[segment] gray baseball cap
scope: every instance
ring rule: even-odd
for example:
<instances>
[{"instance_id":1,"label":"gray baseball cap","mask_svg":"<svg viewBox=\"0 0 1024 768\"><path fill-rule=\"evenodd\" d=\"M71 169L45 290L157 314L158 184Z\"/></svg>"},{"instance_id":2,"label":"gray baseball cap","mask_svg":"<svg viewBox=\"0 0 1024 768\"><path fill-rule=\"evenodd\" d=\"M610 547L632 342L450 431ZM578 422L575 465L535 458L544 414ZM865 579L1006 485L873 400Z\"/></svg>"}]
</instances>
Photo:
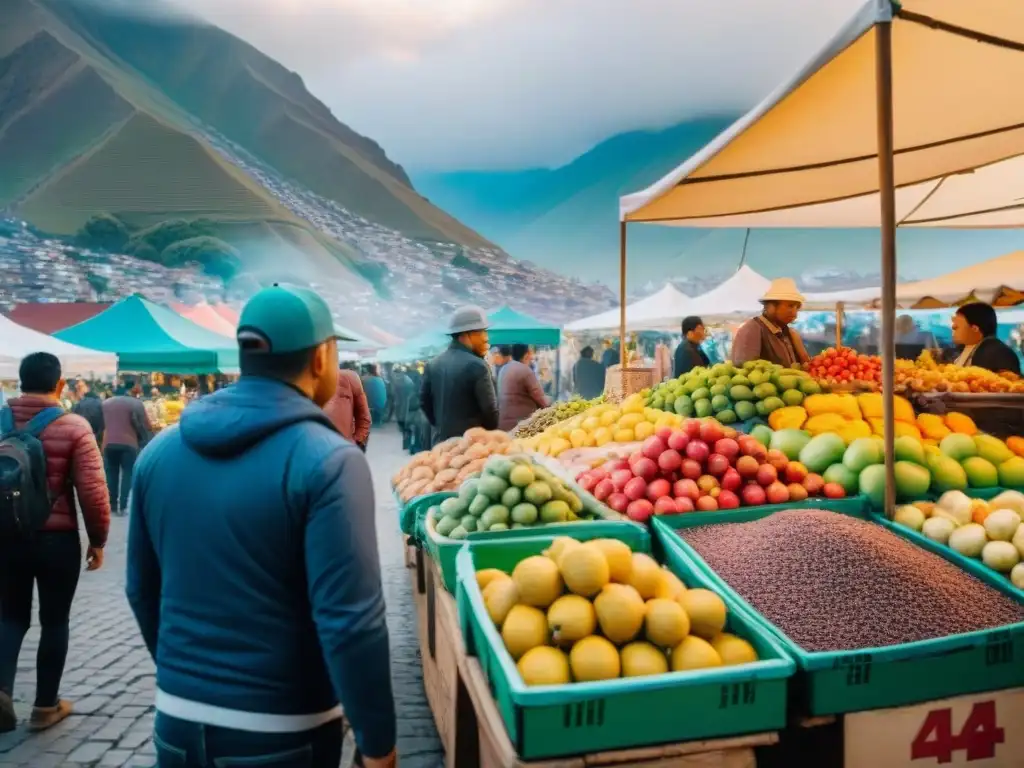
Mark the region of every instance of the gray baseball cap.
<instances>
[{"instance_id":1,"label":"gray baseball cap","mask_svg":"<svg viewBox=\"0 0 1024 768\"><path fill-rule=\"evenodd\" d=\"M489 326L486 314L482 309L476 306L469 305L457 309L450 317L449 324L448 333L452 335L479 330L486 330Z\"/></svg>"}]
</instances>

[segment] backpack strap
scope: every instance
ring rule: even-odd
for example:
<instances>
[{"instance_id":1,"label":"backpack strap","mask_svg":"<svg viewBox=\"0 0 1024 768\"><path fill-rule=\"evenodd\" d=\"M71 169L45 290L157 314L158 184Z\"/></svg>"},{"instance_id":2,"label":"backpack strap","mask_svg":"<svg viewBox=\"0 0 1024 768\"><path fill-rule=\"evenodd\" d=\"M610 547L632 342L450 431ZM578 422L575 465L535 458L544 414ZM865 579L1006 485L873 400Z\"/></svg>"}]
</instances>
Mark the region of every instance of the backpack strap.
<instances>
[{"instance_id":1,"label":"backpack strap","mask_svg":"<svg viewBox=\"0 0 1024 768\"><path fill-rule=\"evenodd\" d=\"M25 426L22 431L38 439L45 428L66 414L63 408L56 406L52 406L41 411L34 416Z\"/></svg>"},{"instance_id":2,"label":"backpack strap","mask_svg":"<svg viewBox=\"0 0 1024 768\"><path fill-rule=\"evenodd\" d=\"M9 405L5 405L0 411L0 437L5 437L16 431L15 422L12 409Z\"/></svg>"}]
</instances>

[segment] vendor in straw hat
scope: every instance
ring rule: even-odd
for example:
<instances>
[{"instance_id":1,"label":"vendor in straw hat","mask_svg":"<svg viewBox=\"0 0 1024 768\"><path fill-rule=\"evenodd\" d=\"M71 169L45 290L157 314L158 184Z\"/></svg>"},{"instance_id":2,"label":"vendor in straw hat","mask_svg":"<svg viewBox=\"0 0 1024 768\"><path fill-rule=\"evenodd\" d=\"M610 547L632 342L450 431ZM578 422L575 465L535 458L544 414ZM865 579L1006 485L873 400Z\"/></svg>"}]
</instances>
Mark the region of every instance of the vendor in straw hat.
<instances>
[{"instance_id":1,"label":"vendor in straw hat","mask_svg":"<svg viewBox=\"0 0 1024 768\"><path fill-rule=\"evenodd\" d=\"M762 359L787 366L809 362L809 357L797 332L789 327L796 317L805 299L791 278L780 278L772 282L768 290L760 300L763 307L762 314L745 322L736 332L732 349L732 363L739 365L751 360Z\"/></svg>"}]
</instances>

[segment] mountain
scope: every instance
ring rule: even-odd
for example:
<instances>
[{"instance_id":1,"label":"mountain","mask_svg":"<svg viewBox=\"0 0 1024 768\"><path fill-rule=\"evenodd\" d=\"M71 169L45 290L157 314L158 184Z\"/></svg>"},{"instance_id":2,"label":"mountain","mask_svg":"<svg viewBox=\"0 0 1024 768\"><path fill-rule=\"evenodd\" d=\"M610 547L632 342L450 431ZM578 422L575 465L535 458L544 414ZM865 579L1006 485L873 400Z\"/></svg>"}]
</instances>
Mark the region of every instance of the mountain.
<instances>
[{"instance_id":1,"label":"mountain","mask_svg":"<svg viewBox=\"0 0 1024 768\"><path fill-rule=\"evenodd\" d=\"M292 225L300 223L282 202L234 165L211 137L260 159L287 180L353 213L415 239L488 247L486 239L425 200L379 145L342 124L306 89L299 76L223 30L193 19L124 13L87 0L2 0L0 31L0 209L11 208L40 227L58 234L72 233L95 212L111 212L130 225L144 226L159 218L203 216L223 221L276 221ZM161 8L155 0L139 0L148 11Z\"/></svg>"},{"instance_id":2,"label":"mountain","mask_svg":"<svg viewBox=\"0 0 1024 768\"><path fill-rule=\"evenodd\" d=\"M728 118L685 121L664 130L627 132L608 138L563 167L514 171L464 171L411 174L416 185L433 203L440 205L518 258L529 259L542 267L618 286L619 252L618 197L646 188L698 151L732 122ZM659 287L669 280L692 293L707 289L708 279L728 277L743 261L767 276L804 276L804 282L818 291L877 282L879 271L879 232L868 229L836 230L769 229L752 231L748 239L746 230L707 230L632 224L628 229L628 290L642 286ZM1017 230L917 230L898 231L899 273L909 279L923 278L1024 247L1024 232Z\"/></svg>"}]
</instances>

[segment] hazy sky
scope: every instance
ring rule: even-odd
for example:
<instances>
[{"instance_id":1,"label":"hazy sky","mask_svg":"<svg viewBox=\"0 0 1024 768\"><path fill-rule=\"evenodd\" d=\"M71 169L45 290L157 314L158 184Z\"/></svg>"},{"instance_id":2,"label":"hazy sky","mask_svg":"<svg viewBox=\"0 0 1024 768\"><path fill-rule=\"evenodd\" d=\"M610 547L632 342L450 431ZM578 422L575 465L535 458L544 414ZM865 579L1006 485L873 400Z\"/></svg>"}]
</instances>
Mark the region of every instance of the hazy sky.
<instances>
[{"instance_id":1,"label":"hazy sky","mask_svg":"<svg viewBox=\"0 0 1024 768\"><path fill-rule=\"evenodd\" d=\"M738 112L750 107L812 55L861 4L863 0L173 0L243 38L303 76L308 87L345 123L379 141L395 161L419 170L514 168L562 164L604 138L626 129L663 127L693 115Z\"/></svg>"}]
</instances>

